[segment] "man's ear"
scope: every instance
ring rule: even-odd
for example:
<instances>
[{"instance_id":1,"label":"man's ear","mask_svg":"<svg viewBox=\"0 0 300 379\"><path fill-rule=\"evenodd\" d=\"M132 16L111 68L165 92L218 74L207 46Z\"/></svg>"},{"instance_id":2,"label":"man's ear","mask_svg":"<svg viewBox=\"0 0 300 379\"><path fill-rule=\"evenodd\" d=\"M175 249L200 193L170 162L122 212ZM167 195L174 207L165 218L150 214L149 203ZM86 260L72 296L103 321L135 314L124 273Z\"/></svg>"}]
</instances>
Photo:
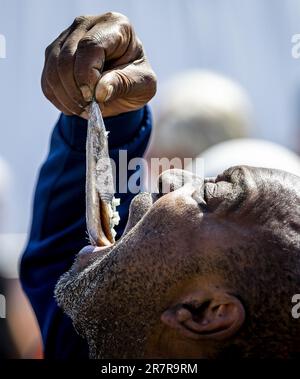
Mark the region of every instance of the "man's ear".
<instances>
[{"instance_id":1,"label":"man's ear","mask_svg":"<svg viewBox=\"0 0 300 379\"><path fill-rule=\"evenodd\" d=\"M176 329L179 333L188 338L195 340L223 340L231 337L236 334L243 324L245 319L245 311L243 306L239 299L233 295L220 291L208 295L206 292L196 291L180 301L181 302L166 310L161 316L161 321L170 328Z\"/></svg>"}]
</instances>

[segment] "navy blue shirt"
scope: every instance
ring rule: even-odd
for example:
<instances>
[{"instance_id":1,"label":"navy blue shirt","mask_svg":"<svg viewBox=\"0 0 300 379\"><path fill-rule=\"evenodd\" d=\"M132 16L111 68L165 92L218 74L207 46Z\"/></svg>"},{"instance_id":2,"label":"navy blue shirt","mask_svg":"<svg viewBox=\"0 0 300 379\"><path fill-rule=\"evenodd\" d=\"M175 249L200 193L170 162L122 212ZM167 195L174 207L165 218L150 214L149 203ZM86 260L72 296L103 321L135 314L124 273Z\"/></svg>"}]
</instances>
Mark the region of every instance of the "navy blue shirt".
<instances>
[{"instance_id":1,"label":"navy blue shirt","mask_svg":"<svg viewBox=\"0 0 300 379\"><path fill-rule=\"evenodd\" d=\"M54 297L54 288L60 276L70 268L77 253L88 244L85 214L85 186L86 164L85 149L87 129L87 121L76 116L66 116L61 114L52 134L49 154L40 171L34 201L31 232L28 243L21 261L20 276L23 288L29 298L36 315L40 327L43 340L45 358L65 359L70 358L88 358L88 348L86 343L75 331L71 321L56 304ZM115 160L117 167L116 183L118 188L118 174L119 150L127 150L128 161L136 157L142 157L146 149L151 133L151 116L149 108L146 106L139 110L104 119L109 136L110 157ZM122 235L128 216L129 205L134 195L127 192L115 195L121 199L121 204L118 208L121 219L120 224L117 228L117 236ZM133 172L128 171L128 179Z\"/></svg>"}]
</instances>

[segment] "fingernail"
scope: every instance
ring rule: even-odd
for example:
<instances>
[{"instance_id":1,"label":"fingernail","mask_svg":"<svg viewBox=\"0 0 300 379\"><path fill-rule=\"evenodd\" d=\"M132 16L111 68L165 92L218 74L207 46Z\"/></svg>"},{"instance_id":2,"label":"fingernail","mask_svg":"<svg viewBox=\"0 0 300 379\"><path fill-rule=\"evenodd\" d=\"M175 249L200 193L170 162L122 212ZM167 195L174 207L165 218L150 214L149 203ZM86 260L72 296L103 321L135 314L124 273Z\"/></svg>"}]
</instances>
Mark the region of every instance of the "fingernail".
<instances>
[{"instance_id":1,"label":"fingernail","mask_svg":"<svg viewBox=\"0 0 300 379\"><path fill-rule=\"evenodd\" d=\"M85 101L88 102L92 101L92 93L90 89L87 85L84 85L80 87L81 92Z\"/></svg>"},{"instance_id":2,"label":"fingernail","mask_svg":"<svg viewBox=\"0 0 300 379\"><path fill-rule=\"evenodd\" d=\"M110 84L107 88L107 92L106 96L104 100L104 102L107 102L110 98L113 92L113 86L111 85Z\"/></svg>"}]
</instances>

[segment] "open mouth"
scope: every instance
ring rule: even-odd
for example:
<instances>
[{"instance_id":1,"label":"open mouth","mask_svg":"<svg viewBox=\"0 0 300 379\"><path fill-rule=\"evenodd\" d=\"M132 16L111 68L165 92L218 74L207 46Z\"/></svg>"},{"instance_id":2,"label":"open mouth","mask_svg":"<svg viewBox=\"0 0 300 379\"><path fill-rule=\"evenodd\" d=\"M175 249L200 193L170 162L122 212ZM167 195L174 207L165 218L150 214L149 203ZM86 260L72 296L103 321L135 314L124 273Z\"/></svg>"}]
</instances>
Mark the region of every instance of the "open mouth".
<instances>
[{"instance_id":1,"label":"open mouth","mask_svg":"<svg viewBox=\"0 0 300 379\"><path fill-rule=\"evenodd\" d=\"M112 203L112 206L102 199L99 193L97 192L93 176L91 176L89 181L87 181L87 223L90 240L92 245L97 246L111 246L114 242L114 219L117 223L119 221L116 209L117 204ZM206 206L206 199L208 192L206 188L214 185L219 178L208 178L204 179L191 173L192 172L176 169L172 169L163 172L158 178L157 184L158 192L152 194L152 204L153 204L162 197L172 192L188 187L187 195L192 197L198 204L202 208Z\"/></svg>"}]
</instances>

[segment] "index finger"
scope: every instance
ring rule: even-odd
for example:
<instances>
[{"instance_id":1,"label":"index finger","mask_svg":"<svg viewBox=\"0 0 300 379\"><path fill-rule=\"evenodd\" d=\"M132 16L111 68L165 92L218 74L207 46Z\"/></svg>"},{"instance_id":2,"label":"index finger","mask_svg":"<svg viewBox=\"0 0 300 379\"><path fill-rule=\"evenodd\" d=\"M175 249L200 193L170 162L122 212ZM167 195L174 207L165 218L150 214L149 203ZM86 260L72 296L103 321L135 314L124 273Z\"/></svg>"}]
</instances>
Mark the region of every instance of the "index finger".
<instances>
[{"instance_id":1,"label":"index finger","mask_svg":"<svg viewBox=\"0 0 300 379\"><path fill-rule=\"evenodd\" d=\"M84 107L88 104L83 100L81 92L78 87L75 80L74 75L74 68L75 56L77 48L79 42L92 27L93 27L97 20L97 17L93 16L82 16L75 19L76 21L76 27L70 32L68 36L63 43L58 57L57 68L60 79L65 90L68 94L79 106Z\"/></svg>"},{"instance_id":2,"label":"index finger","mask_svg":"<svg viewBox=\"0 0 300 379\"><path fill-rule=\"evenodd\" d=\"M97 24L87 32L85 36L79 41L74 64L74 75L77 83L86 101L91 101L93 96L96 85L100 79L103 68L108 61L118 60L127 53L133 43L133 30L127 18L114 13L109 13L100 17ZM136 58L136 53L133 48L132 51L126 58L129 63Z\"/></svg>"}]
</instances>

